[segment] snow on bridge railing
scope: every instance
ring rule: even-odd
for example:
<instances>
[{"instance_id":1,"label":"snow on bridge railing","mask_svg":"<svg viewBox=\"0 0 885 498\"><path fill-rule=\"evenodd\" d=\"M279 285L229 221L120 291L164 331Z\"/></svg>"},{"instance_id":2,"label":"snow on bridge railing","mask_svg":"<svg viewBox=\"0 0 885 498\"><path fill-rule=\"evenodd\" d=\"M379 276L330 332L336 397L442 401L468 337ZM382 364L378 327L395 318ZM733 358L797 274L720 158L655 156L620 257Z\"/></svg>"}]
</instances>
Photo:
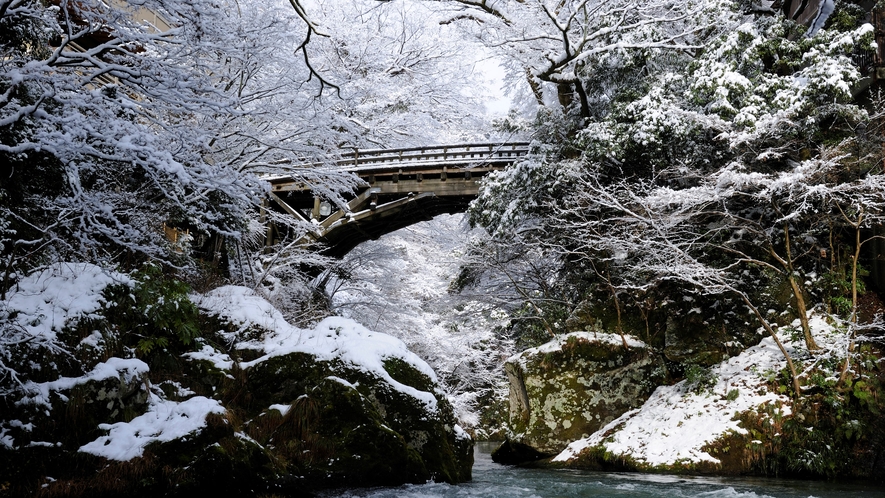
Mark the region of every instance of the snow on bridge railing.
<instances>
[{"instance_id":1,"label":"snow on bridge railing","mask_svg":"<svg viewBox=\"0 0 885 498\"><path fill-rule=\"evenodd\" d=\"M395 149L381 149L357 150L351 153L342 154L341 160L336 161L338 165L346 167L351 171L392 167L417 166L425 164L486 162L510 162L527 154L529 149L529 144L525 142L515 143L478 143Z\"/></svg>"},{"instance_id":2,"label":"snow on bridge railing","mask_svg":"<svg viewBox=\"0 0 885 498\"><path fill-rule=\"evenodd\" d=\"M392 149L367 149L341 154L338 159L329 163L312 162L306 161L300 162L287 159L270 163L257 163L250 166L272 182L289 180L296 171L328 169L331 165L354 173L379 172L404 168L423 168L435 166L456 166L474 168L489 165L509 164L529 153L529 142L510 142L508 143L475 143Z\"/></svg>"}]
</instances>

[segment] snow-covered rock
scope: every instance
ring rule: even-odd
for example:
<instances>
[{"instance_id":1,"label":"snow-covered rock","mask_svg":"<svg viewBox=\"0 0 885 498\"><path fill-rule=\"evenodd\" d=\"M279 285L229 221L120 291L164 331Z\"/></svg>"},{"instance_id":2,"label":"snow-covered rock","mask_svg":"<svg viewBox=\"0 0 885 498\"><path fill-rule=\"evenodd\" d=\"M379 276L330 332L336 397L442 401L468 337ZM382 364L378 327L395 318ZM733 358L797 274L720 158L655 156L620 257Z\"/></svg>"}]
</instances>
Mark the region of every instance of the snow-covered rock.
<instances>
[{"instance_id":1,"label":"snow-covered rock","mask_svg":"<svg viewBox=\"0 0 885 498\"><path fill-rule=\"evenodd\" d=\"M631 337L605 333L577 332L561 336L548 343L511 357L505 365L510 384L510 419L514 442L525 444L543 453L554 454L563 450L569 442L588 436L629 410L639 407L657 386L665 380L666 370L662 360L642 342Z\"/></svg>"},{"instance_id":2,"label":"snow-covered rock","mask_svg":"<svg viewBox=\"0 0 885 498\"><path fill-rule=\"evenodd\" d=\"M298 494L317 487L337 485L390 485L431 481L459 482L471 479L472 440L460 427L432 369L393 336L371 331L349 319L331 317L308 329L293 327L262 297L244 287L222 287L203 295L166 295L181 286L164 286L162 274L149 277L152 293L140 292L142 282L90 265L61 265L24 278L0 305L0 331L16 342L0 351L5 377L0 378L0 465L15 483L15 493L32 494L39 483L65 490L74 485L109 495L183 493L253 494L260 490ZM199 307L196 339L183 340L141 316L141 309L160 309L151 301L174 298ZM141 347L145 338L153 340L151 349ZM177 316L182 312L162 307Z\"/></svg>"},{"instance_id":3,"label":"snow-covered rock","mask_svg":"<svg viewBox=\"0 0 885 498\"><path fill-rule=\"evenodd\" d=\"M234 345L225 353L204 346L199 352L185 354L191 361L208 363L229 375L239 370L246 396L238 406L254 431L248 433L263 446L277 448L284 444L276 434L264 440L265 431L258 429L275 416L281 423L299 417L306 433L292 434L300 451L311 452L309 460L298 454L288 471L318 482L364 485L424 482L429 479L451 482L469 481L472 464L472 441L457 425L451 408L433 370L394 337L369 330L350 319L335 317L324 319L311 330L290 326L275 309L251 290L241 287L222 287L196 300L205 311L226 323L228 331L221 334ZM241 355L241 360L235 367L229 355ZM283 415L280 405L291 407Z\"/></svg>"},{"instance_id":4,"label":"snow-covered rock","mask_svg":"<svg viewBox=\"0 0 885 498\"><path fill-rule=\"evenodd\" d=\"M578 458L583 452L598 446L611 454L625 456L652 467L672 465L678 462L717 462L703 447L732 431L745 433L733 414L759 407L764 404L781 404L789 402L789 398L769 391L766 387L765 371L776 371L783 367L784 358L772 340L768 337L760 344L712 368L712 376L716 383L709 389L696 390L688 379L675 385L658 387L641 408L629 411L586 438L576 441L554 458L554 462L566 462Z\"/></svg>"},{"instance_id":5,"label":"snow-covered rock","mask_svg":"<svg viewBox=\"0 0 885 498\"><path fill-rule=\"evenodd\" d=\"M730 474L790 472L810 476L876 476L876 455L882 452L877 429L867 432L867 441L858 436L857 426L876 427L880 425L879 409L861 400L872 398L881 374L870 359L871 374L859 373L859 393L851 394L840 388L838 378L849 342L844 330L830 324L824 315L810 313L809 322L820 349L810 355L800 335L790 333L799 327L799 320L780 330L779 339L799 366L803 392L797 397L791 397L785 357L771 337L708 370L703 378L689 378L671 386L659 386L642 406L625 413L591 435L573 442L551 461L552 465L579 468ZM869 349L870 358L878 357Z\"/></svg>"}]
</instances>

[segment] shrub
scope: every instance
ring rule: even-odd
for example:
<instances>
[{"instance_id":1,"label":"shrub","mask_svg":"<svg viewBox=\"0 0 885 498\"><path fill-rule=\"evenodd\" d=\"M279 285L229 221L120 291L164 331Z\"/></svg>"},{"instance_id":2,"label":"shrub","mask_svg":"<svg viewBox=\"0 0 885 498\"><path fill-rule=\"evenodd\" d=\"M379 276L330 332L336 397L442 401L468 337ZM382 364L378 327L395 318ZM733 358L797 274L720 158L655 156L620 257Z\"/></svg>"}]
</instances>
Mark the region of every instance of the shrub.
<instances>
[{"instance_id":1,"label":"shrub","mask_svg":"<svg viewBox=\"0 0 885 498\"><path fill-rule=\"evenodd\" d=\"M125 335L137 338L135 344L138 352L146 356L158 347L162 349L174 343L185 346L190 345L200 334L198 309L189 298L190 287L185 283L165 275L160 266L147 264L132 276L137 283L132 287L121 285L108 287L105 292L105 298L115 310L111 310L109 316L111 322Z\"/></svg>"}]
</instances>

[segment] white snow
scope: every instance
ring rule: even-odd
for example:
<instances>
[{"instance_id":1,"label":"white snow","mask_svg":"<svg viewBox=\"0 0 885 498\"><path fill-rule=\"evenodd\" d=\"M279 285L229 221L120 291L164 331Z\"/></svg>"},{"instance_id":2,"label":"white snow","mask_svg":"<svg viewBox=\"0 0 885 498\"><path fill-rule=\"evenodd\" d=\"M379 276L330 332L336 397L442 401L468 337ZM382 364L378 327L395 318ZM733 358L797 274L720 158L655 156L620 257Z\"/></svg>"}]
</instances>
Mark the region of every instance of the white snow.
<instances>
[{"instance_id":1,"label":"white snow","mask_svg":"<svg viewBox=\"0 0 885 498\"><path fill-rule=\"evenodd\" d=\"M0 447L4 447L10 449L14 449L14 440L8 433L9 429L0 426Z\"/></svg>"},{"instance_id":2,"label":"white snow","mask_svg":"<svg viewBox=\"0 0 885 498\"><path fill-rule=\"evenodd\" d=\"M89 345L94 348L98 348L104 340L102 334L98 331L93 331L93 333L81 340L81 344Z\"/></svg>"},{"instance_id":3,"label":"white snow","mask_svg":"<svg viewBox=\"0 0 885 498\"><path fill-rule=\"evenodd\" d=\"M336 376L327 376L326 378L330 380L332 380L341 384L351 389L355 389L356 387L355 385L346 380Z\"/></svg>"},{"instance_id":4,"label":"white snow","mask_svg":"<svg viewBox=\"0 0 885 498\"><path fill-rule=\"evenodd\" d=\"M131 279L121 274L107 270L95 265L84 263L62 263L25 277L11 289L5 304L8 311L18 313L12 320L14 324L31 336L54 340L56 332L67 326L72 326L76 324L77 319L93 316L100 308L104 301L101 294L105 287L112 284L131 284Z\"/></svg>"},{"instance_id":5,"label":"white snow","mask_svg":"<svg viewBox=\"0 0 885 498\"><path fill-rule=\"evenodd\" d=\"M511 357L506 361L521 361L526 358L540 354L546 354L561 351L563 345L567 343L570 339L594 343L599 343L616 346L623 346L624 340L630 348L648 348L645 343L629 335L625 335L622 340L621 336L617 334L598 332L572 332L572 333L560 335L548 342L540 346L526 350Z\"/></svg>"},{"instance_id":6,"label":"white snow","mask_svg":"<svg viewBox=\"0 0 885 498\"><path fill-rule=\"evenodd\" d=\"M212 346L204 345L200 351L189 352L182 355L185 358L193 360L203 360L208 361L220 370L225 371L231 369L233 366L233 361L228 354L222 353L214 349Z\"/></svg>"},{"instance_id":7,"label":"white snow","mask_svg":"<svg viewBox=\"0 0 885 498\"><path fill-rule=\"evenodd\" d=\"M501 299L481 289L468 288L459 293L449 292L449 287L469 259L468 246L471 241L481 237L481 231L466 231L463 215L439 215L430 221L416 224L362 244L345 257L344 263L352 268L351 279L345 282L331 282L327 288L332 293L336 313L401 339L409 349L427 362L443 379L443 385L460 423L469 430L480 424L477 410L493 389L495 396L506 397L506 382L500 374L500 363L514 352L513 342L497 333L496 329L505 326L509 316Z\"/></svg>"},{"instance_id":8,"label":"white snow","mask_svg":"<svg viewBox=\"0 0 885 498\"><path fill-rule=\"evenodd\" d=\"M149 369L148 365L139 359L123 359L115 357L97 365L88 373L79 377L63 377L54 381L39 383L29 381L24 384L25 390L32 394L17 401L16 404L35 404L42 405L48 408L50 404L50 393L54 391L67 390L91 381L100 381L112 378L121 378L126 384L140 374L146 373Z\"/></svg>"},{"instance_id":9,"label":"white snow","mask_svg":"<svg viewBox=\"0 0 885 498\"><path fill-rule=\"evenodd\" d=\"M766 337L757 345L747 349L739 355L711 368L711 372L716 379L715 385L707 391L694 392L686 380L675 385L659 387L641 408L626 413L587 438L574 442L552 460L559 462L569 461L588 448L600 446L612 454L628 456L639 462L652 466L664 466L684 462L719 462L701 448L729 433L747 434L734 417L737 413L760 409L764 405L774 405L785 417L791 414L789 397L768 390L768 374L779 371L786 366L785 359L771 337ZM811 314L809 322L817 342L825 349L836 351L845 348L844 335L834 331L822 316ZM793 356L801 346L790 342L789 334L785 332L777 335ZM732 392L732 401L726 398ZM793 326L800 326L797 319Z\"/></svg>"},{"instance_id":10,"label":"white snow","mask_svg":"<svg viewBox=\"0 0 885 498\"><path fill-rule=\"evenodd\" d=\"M299 352L313 355L320 360L340 360L352 367L381 378L396 389L419 400L433 413L436 409L437 402L434 393L426 392L401 383L392 378L384 367L384 361L390 359L402 359L436 382L437 378L433 370L421 359L409 350L402 341L391 336L371 331L353 320L334 316L323 320L313 330L291 326L277 309L249 288L236 286L226 286L214 290L203 296L193 296L194 301L202 308L213 314L238 325L242 331L252 328L264 329L265 333L262 339L238 342L236 348L262 351L264 355L252 361L240 364L245 369L274 357ZM218 365L224 365L223 357L213 354L205 348L198 354L189 357L212 359Z\"/></svg>"},{"instance_id":11,"label":"white snow","mask_svg":"<svg viewBox=\"0 0 885 498\"><path fill-rule=\"evenodd\" d=\"M164 400L155 395L151 395L149 411L127 423L123 422L112 424L100 424L99 428L110 431L108 435L100 437L94 441L80 447L79 451L114 460L124 461L141 456L146 445L155 442L166 442L183 437L204 427L206 416L211 413L222 414L224 409L218 401L200 396L181 402L176 402Z\"/></svg>"},{"instance_id":12,"label":"white snow","mask_svg":"<svg viewBox=\"0 0 885 498\"><path fill-rule=\"evenodd\" d=\"M468 440L472 439L470 435L459 425L455 424L453 428L457 440Z\"/></svg>"},{"instance_id":13,"label":"white snow","mask_svg":"<svg viewBox=\"0 0 885 498\"><path fill-rule=\"evenodd\" d=\"M766 338L762 342L712 369L718 380L709 392L694 393L685 380L673 386L660 386L641 408L625 414L589 437L571 444L553 460L563 462L575 457L584 449L600 445L613 454L629 456L636 460L653 466L670 465L683 461L696 462L706 461L717 463L716 459L700 448L729 432L746 433L733 418L736 413L754 409L764 404L784 403L784 415L789 414L789 398L766 390L764 372L780 370L785 364L783 357L771 338ZM738 390L738 397L731 401L726 399L726 395L733 390Z\"/></svg>"},{"instance_id":14,"label":"white snow","mask_svg":"<svg viewBox=\"0 0 885 498\"><path fill-rule=\"evenodd\" d=\"M291 409L291 405L279 404L273 404L268 407L269 410L274 410L278 411L281 415L281 416L285 416L289 411Z\"/></svg>"},{"instance_id":15,"label":"white snow","mask_svg":"<svg viewBox=\"0 0 885 498\"><path fill-rule=\"evenodd\" d=\"M194 395L197 393L181 385L179 382L171 380L166 380L162 382L161 381L160 386L167 385L171 386L174 390L174 395L182 398Z\"/></svg>"}]
</instances>

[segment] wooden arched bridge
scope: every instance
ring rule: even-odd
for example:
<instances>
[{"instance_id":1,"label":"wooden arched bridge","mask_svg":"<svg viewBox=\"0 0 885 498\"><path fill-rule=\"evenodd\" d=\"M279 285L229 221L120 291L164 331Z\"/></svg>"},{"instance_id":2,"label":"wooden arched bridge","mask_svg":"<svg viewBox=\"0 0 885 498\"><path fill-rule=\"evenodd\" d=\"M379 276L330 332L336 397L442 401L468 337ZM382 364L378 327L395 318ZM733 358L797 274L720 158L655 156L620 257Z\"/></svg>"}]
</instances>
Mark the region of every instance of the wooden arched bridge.
<instances>
[{"instance_id":1,"label":"wooden arched bridge","mask_svg":"<svg viewBox=\"0 0 885 498\"><path fill-rule=\"evenodd\" d=\"M362 150L343 155L336 166L358 176L366 184L351 197L345 205L335 206L315 195L308 186L294 176L279 176L270 179L271 187L270 200L265 208L280 211L313 224L315 229L298 241L305 245L324 243L328 255L340 257L360 243L444 213L463 212L478 193L480 179L492 171L501 170L528 153L528 143L510 143L446 145L418 148ZM266 244L270 246L282 240L284 228L268 223Z\"/></svg>"}]
</instances>

